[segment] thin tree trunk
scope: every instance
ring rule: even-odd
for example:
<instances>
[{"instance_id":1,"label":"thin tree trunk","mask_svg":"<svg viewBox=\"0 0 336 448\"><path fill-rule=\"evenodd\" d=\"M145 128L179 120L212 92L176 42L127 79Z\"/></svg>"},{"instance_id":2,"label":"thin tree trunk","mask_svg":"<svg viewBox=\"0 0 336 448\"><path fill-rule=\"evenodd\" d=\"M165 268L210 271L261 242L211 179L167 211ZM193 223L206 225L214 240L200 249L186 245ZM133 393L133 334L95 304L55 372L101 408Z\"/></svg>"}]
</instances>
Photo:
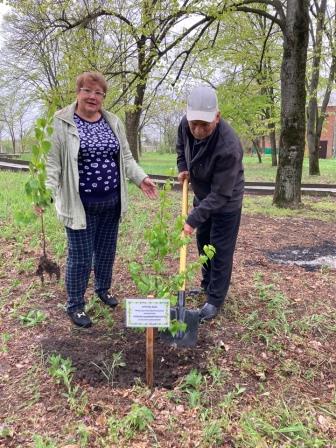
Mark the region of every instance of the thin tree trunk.
<instances>
[{"instance_id":1,"label":"thin tree trunk","mask_svg":"<svg viewBox=\"0 0 336 448\"><path fill-rule=\"evenodd\" d=\"M16 143L15 134L14 130L9 127L9 131L11 139L12 144L13 154L16 154Z\"/></svg>"},{"instance_id":2,"label":"thin tree trunk","mask_svg":"<svg viewBox=\"0 0 336 448\"><path fill-rule=\"evenodd\" d=\"M141 130L139 127L138 134L138 143L139 157L143 156L142 155L142 149L141 134Z\"/></svg>"},{"instance_id":3,"label":"thin tree trunk","mask_svg":"<svg viewBox=\"0 0 336 448\"><path fill-rule=\"evenodd\" d=\"M315 39L313 51L312 73L309 88L309 101L307 109L307 139L309 154L309 175L320 175L319 160L319 140L316 134L318 117L317 91L319 82L320 66L321 55L323 36L323 30L327 0L321 0L321 5L316 7L316 11L317 17Z\"/></svg>"},{"instance_id":4,"label":"thin tree trunk","mask_svg":"<svg viewBox=\"0 0 336 448\"><path fill-rule=\"evenodd\" d=\"M277 153L276 136L274 126L272 123L271 128L269 135L271 146L272 165L273 166L277 166Z\"/></svg>"},{"instance_id":5,"label":"thin tree trunk","mask_svg":"<svg viewBox=\"0 0 336 448\"><path fill-rule=\"evenodd\" d=\"M142 110L146 87L146 83L147 79L143 78L139 83L136 88L135 96L134 101L134 110L126 112L126 133L131 152L136 162L139 162L139 156L138 135L140 127L140 122ZM143 61L143 54L144 53L140 52L139 57L139 67L142 67Z\"/></svg>"},{"instance_id":6,"label":"thin tree trunk","mask_svg":"<svg viewBox=\"0 0 336 448\"><path fill-rule=\"evenodd\" d=\"M259 141L256 139L254 139L253 142L253 144L257 154L259 163L262 163L262 157L261 157Z\"/></svg>"},{"instance_id":7,"label":"thin tree trunk","mask_svg":"<svg viewBox=\"0 0 336 448\"><path fill-rule=\"evenodd\" d=\"M279 153L279 163L277 171L275 190L273 200L274 204L280 207L290 207L299 208L301 201L301 181L305 142L305 103L306 99L305 78L309 25L308 0L287 0L287 8L286 23L284 31L283 58L281 70L281 129Z\"/></svg>"},{"instance_id":8,"label":"thin tree trunk","mask_svg":"<svg viewBox=\"0 0 336 448\"><path fill-rule=\"evenodd\" d=\"M125 113L126 121L126 134L132 155L136 162L139 162L138 136L138 130L140 122L141 109L136 111L129 111Z\"/></svg>"},{"instance_id":9,"label":"thin tree trunk","mask_svg":"<svg viewBox=\"0 0 336 448\"><path fill-rule=\"evenodd\" d=\"M336 70L336 55L333 51L332 62L330 69L328 80L325 92L317 121L316 130L316 144L319 149L320 144L320 140L324 122L326 115L326 111L329 101L333 86L335 78ZM336 28L334 37L336 38Z\"/></svg>"},{"instance_id":10,"label":"thin tree trunk","mask_svg":"<svg viewBox=\"0 0 336 448\"><path fill-rule=\"evenodd\" d=\"M272 117L272 110L269 106L265 111L265 116L269 121L268 125L269 133L269 138L271 146L272 166L277 166L277 146L276 141L275 124L273 120L271 122L270 120ZM269 96L273 103L274 103L273 90L273 88L271 87Z\"/></svg>"},{"instance_id":11,"label":"thin tree trunk","mask_svg":"<svg viewBox=\"0 0 336 448\"><path fill-rule=\"evenodd\" d=\"M316 97L311 97L308 104L307 109L307 140L309 155L309 175L320 175L319 162L319 145L317 145L317 141L316 128L318 120L318 108L317 101Z\"/></svg>"}]
</instances>

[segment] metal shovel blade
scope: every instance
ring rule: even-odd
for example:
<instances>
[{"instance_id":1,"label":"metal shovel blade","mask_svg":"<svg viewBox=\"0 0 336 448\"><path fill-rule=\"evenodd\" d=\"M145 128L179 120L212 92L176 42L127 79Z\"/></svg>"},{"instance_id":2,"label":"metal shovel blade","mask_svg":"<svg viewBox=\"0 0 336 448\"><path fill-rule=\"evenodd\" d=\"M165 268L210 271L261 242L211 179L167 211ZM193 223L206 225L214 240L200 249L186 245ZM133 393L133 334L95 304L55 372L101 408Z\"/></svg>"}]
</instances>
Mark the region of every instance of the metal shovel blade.
<instances>
[{"instance_id":1,"label":"metal shovel blade","mask_svg":"<svg viewBox=\"0 0 336 448\"><path fill-rule=\"evenodd\" d=\"M160 332L160 339L167 344L172 345L179 347L192 347L196 346L198 338L199 314L199 310L188 310L184 308L171 308L171 320L177 319L186 323L187 327L185 332L179 332L173 337L169 331Z\"/></svg>"}]
</instances>

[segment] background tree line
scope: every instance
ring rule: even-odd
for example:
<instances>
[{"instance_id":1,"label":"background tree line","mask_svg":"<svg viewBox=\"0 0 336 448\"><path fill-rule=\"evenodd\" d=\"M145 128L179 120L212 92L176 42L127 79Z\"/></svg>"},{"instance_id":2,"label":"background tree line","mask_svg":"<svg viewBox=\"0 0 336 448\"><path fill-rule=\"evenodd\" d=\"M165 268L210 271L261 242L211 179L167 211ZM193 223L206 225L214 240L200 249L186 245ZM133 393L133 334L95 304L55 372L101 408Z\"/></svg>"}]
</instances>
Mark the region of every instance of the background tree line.
<instances>
[{"instance_id":1,"label":"background tree line","mask_svg":"<svg viewBox=\"0 0 336 448\"><path fill-rule=\"evenodd\" d=\"M272 143L272 165L278 165L274 201L277 206L299 206L301 199L300 187L306 134L309 151L310 174L319 174L318 147L326 109L335 79L335 3L324 0L265 0L257 2L250 0L230 0L213 2L194 0L143 0L139 2L112 0L60 0L56 2L45 0L11 0L12 12L6 16L4 29L5 43L1 56L1 82L11 92L24 92L21 105L25 100L34 110L37 104L56 104L59 108L74 100L74 81L78 73L85 70L98 70L107 77L110 87L104 106L123 118L133 155L138 161L142 131L146 126L155 124L163 130L166 146L172 146L175 125L182 114L185 97L192 84L200 81L208 83L217 89L223 116L230 122L247 145L258 147L260 136L267 135ZM278 147L276 135L280 135Z\"/></svg>"}]
</instances>

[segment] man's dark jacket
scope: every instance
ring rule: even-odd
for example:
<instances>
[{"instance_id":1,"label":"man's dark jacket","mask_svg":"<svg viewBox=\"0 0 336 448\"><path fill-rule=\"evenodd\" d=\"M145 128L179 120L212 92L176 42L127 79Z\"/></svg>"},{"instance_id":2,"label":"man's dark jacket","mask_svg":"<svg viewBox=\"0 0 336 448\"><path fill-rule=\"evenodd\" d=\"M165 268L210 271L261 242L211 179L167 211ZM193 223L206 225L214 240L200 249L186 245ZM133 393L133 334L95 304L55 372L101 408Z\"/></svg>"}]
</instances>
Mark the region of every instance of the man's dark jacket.
<instances>
[{"instance_id":1,"label":"man's dark jacket","mask_svg":"<svg viewBox=\"0 0 336 448\"><path fill-rule=\"evenodd\" d=\"M236 211L241 208L244 189L244 172L242 162L243 150L240 142L233 129L221 118L213 133L205 141L197 153L193 154L194 139L190 131L186 117L182 118L179 126L176 150L178 171L189 171L191 185L195 195L195 207L189 215L186 221L194 229L207 220L212 214Z\"/></svg>"}]
</instances>

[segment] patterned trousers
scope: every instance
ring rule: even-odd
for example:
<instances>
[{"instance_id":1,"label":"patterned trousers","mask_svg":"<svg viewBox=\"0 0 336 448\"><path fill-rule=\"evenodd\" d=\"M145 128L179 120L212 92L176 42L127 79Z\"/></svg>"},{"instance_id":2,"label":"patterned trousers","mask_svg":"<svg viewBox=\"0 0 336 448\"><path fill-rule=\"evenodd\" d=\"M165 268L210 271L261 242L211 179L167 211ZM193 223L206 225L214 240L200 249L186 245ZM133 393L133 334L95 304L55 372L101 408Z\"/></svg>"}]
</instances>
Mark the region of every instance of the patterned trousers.
<instances>
[{"instance_id":1,"label":"patterned trousers","mask_svg":"<svg viewBox=\"0 0 336 448\"><path fill-rule=\"evenodd\" d=\"M96 293L106 291L111 287L112 277L112 272L116 249L120 212L120 207L119 198L113 200L85 205L87 225L86 229L82 230L74 230L66 227L67 238L68 242L68 255L66 265L65 281L67 294L67 309L72 311L83 308L85 304L84 296L88 283L92 267L93 265L95 280L95 289Z\"/></svg>"}]
</instances>

